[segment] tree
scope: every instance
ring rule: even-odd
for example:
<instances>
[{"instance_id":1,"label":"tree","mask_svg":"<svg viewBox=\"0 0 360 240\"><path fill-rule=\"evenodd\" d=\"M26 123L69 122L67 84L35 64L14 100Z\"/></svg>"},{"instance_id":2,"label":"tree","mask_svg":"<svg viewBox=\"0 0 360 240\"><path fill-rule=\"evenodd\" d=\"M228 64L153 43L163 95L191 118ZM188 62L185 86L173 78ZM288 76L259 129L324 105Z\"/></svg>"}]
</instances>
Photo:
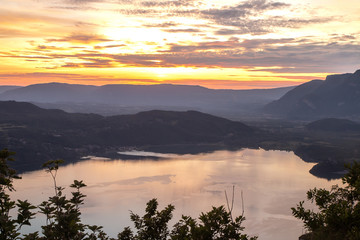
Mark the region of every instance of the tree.
<instances>
[{"instance_id":1,"label":"tree","mask_svg":"<svg viewBox=\"0 0 360 240\"><path fill-rule=\"evenodd\" d=\"M347 165L348 173L341 179L345 187L340 187L337 185L333 186L330 190L313 188L307 192L307 199L318 206L318 211L309 210L304 208L304 201L299 203L296 208L292 208L292 212L295 217L303 221L305 227L309 232L306 236L307 239L320 240L324 239L329 240L356 240L360 239L360 163L355 162L351 165Z\"/></svg>"},{"instance_id":2,"label":"tree","mask_svg":"<svg viewBox=\"0 0 360 240\"><path fill-rule=\"evenodd\" d=\"M80 205L82 205L86 196L80 192L80 189L87 186L82 181L74 180L74 183L69 186L76 191L71 192L72 196L69 200L63 193L64 188L57 186L56 179L57 172L59 168L59 165L63 163L63 160L52 160L47 162L43 166L47 172L51 174L53 181L55 195L51 197L46 201L42 202L39 207L41 213L46 214L46 225L42 226L42 233L44 237L34 239L65 240L90 240L97 239L106 240L110 238L102 231L102 226L92 226L81 223L81 216Z\"/></svg>"},{"instance_id":3,"label":"tree","mask_svg":"<svg viewBox=\"0 0 360 240\"><path fill-rule=\"evenodd\" d=\"M15 191L13 184L13 179L20 179L15 170L9 167L9 161L15 161L12 157L15 154L5 149L0 152L0 240L7 240L21 239L28 240L98 240L96 239L105 240L111 239L102 231L102 227L86 225L81 222L81 215L80 206L86 196L81 193L80 189L86 186L82 181L75 180L70 187L76 190L72 192L72 196L69 200L63 193L64 188L56 186L56 176L59 165L64 161L60 160L49 161L43 165L51 175L53 179L55 194L38 206L40 213L46 214L46 223L42 228L42 236L37 232L21 236L20 230L23 225L30 225L30 220L34 218L35 213L30 210L38 209L27 201L18 200L17 202L11 200L9 195L5 191ZM17 207L17 218L11 218L10 211Z\"/></svg>"},{"instance_id":4,"label":"tree","mask_svg":"<svg viewBox=\"0 0 360 240\"><path fill-rule=\"evenodd\" d=\"M246 218L241 215L235 218L235 221L231 216L231 212L226 210L224 206L218 207L213 207L212 210L206 213L201 213L199 217L200 223L188 216L183 216L179 222L175 224L171 237L172 240L188 240L192 239L205 240L209 239L216 240L223 240L227 239L236 240L256 240L258 237L250 237L246 234L243 233L244 227L240 226L245 219Z\"/></svg>"},{"instance_id":5,"label":"tree","mask_svg":"<svg viewBox=\"0 0 360 240\"><path fill-rule=\"evenodd\" d=\"M36 207L32 205L26 200L25 201L17 200L17 203L11 200L10 196L7 192L15 191L13 184L13 179L20 179L20 177L16 175L16 171L9 167L9 162L15 160L11 157L15 154L5 149L0 151L0 210L1 208L0 217L0 239L4 240L13 239L19 239L20 234L19 232L22 226L26 225L30 225L30 220L36 215L31 210L35 209ZM17 217L13 218L11 215L11 211L17 207Z\"/></svg>"},{"instance_id":6,"label":"tree","mask_svg":"<svg viewBox=\"0 0 360 240\"><path fill-rule=\"evenodd\" d=\"M118 235L119 239L123 240L127 239L148 240L164 240L168 239L169 234L168 223L172 217L172 212L174 209L174 205L169 205L163 210L157 212L158 203L156 199L151 199L147 204L145 216L141 217L138 215L131 212L130 217L134 224L137 231L136 235L133 234L129 227L125 228L123 232Z\"/></svg>"},{"instance_id":7,"label":"tree","mask_svg":"<svg viewBox=\"0 0 360 240\"><path fill-rule=\"evenodd\" d=\"M145 215L141 218L138 214L131 213L131 218L137 230L136 234L133 233L129 227L126 227L123 232L119 233L118 238L120 240L161 240L159 239L183 240L256 240L258 237L250 237L247 235L242 233L245 228L240 225L245 219L242 215L233 220L230 211L227 211L224 206L217 207L213 207L212 210L206 213L202 213L199 218L200 223L195 219L188 216L183 216L174 226L170 234L167 225L172 216L172 212L175 206L169 205L162 211L157 211L158 201L155 199L148 201Z\"/></svg>"}]
</instances>

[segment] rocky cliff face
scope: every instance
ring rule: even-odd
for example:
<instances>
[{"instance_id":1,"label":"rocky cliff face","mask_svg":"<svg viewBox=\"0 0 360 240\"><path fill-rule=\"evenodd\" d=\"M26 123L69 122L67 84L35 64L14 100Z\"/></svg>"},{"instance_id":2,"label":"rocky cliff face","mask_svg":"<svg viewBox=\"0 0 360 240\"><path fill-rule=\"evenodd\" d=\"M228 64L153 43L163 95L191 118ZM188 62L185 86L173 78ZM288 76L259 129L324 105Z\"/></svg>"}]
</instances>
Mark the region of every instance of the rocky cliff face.
<instances>
[{"instance_id":1,"label":"rocky cliff face","mask_svg":"<svg viewBox=\"0 0 360 240\"><path fill-rule=\"evenodd\" d=\"M315 80L301 85L290 91L278 100L271 103L265 106L264 111L271 114L280 115L292 118L315 119L329 117L360 117L360 69L353 74L347 73L348 74L328 75L325 81Z\"/></svg>"}]
</instances>

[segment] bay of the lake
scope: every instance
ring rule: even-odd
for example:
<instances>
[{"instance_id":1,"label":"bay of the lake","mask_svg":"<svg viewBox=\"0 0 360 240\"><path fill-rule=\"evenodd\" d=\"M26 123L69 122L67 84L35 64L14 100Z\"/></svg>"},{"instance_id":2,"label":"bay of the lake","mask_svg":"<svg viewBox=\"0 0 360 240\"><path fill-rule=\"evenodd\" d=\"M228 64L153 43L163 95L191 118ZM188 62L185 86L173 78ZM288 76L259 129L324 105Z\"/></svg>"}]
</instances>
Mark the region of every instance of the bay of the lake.
<instances>
[{"instance_id":1,"label":"bay of the lake","mask_svg":"<svg viewBox=\"0 0 360 240\"><path fill-rule=\"evenodd\" d=\"M241 215L242 209L241 190L244 198L245 232L252 236L257 235L262 240L296 240L304 232L302 223L293 217L291 213L291 207L295 207L298 202L306 199L306 193L310 188L319 187L329 188L333 185L340 184L341 180L334 180L330 181L313 176L308 172L314 164L304 162L292 152L244 149L236 151L229 151L223 150L214 152L191 155L159 154L135 152L127 153L136 155L161 156L161 160L144 159L140 160L112 160L96 158L61 167L58 172L57 181L59 185L67 188L67 194L70 198L69 185L75 180L83 180L88 186L82 190L87 196L82 207L82 222L88 224L95 224L104 226L104 231L114 238L126 226L133 227L129 216L129 210L142 215L148 201L153 198L158 198L160 210L168 204L173 204L175 208L172 224L180 218L182 214L198 217L200 213L211 210L212 206L226 205L225 190L230 198L234 185L235 192L234 215ZM16 199L27 199L36 206L51 196L54 192L50 175L42 170L22 174L22 179L15 181L16 192L12 193L12 197ZM32 232L40 229L40 225L45 225L45 218L40 215L32 223L33 227L26 227L23 232Z\"/></svg>"}]
</instances>

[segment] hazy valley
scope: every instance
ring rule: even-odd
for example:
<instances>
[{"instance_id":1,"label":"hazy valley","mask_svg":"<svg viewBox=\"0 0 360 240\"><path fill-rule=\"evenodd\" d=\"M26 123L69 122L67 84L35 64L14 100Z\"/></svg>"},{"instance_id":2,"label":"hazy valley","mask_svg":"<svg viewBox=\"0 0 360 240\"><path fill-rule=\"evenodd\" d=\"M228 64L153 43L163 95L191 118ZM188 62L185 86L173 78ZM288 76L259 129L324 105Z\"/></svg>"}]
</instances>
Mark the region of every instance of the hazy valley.
<instances>
[{"instance_id":1,"label":"hazy valley","mask_svg":"<svg viewBox=\"0 0 360 240\"><path fill-rule=\"evenodd\" d=\"M288 87L271 89L237 90L220 90L210 89L198 86L173 85L169 84L149 85L108 85L100 86L80 85L56 83L50 83L46 84L37 84L24 87L6 87L0 88L0 101L10 100L31 102L43 108L60 109L70 112L93 113L107 116L111 115L132 114L142 111L157 110L174 110L181 111L194 110L227 117L237 117L245 114L247 115L256 113L267 104L278 99L294 87Z\"/></svg>"},{"instance_id":2,"label":"hazy valley","mask_svg":"<svg viewBox=\"0 0 360 240\"><path fill-rule=\"evenodd\" d=\"M360 99L360 76L358 70L356 73L330 76L324 81L317 80L292 88L238 91L232 90L212 90L200 87L164 85L150 86L111 85L101 87L52 83L5 89L0 95L1 99L35 102L40 105L59 106L81 106L82 111L96 112L99 106L117 106L115 111L121 111L121 107L139 111L157 104L160 109L183 108L187 111L152 110L129 115L119 115L105 116L92 113L70 113L60 110L44 109L29 103L10 101L1 101L1 144L19 153L16 164L22 171L38 169L43 162L50 159L63 158L70 162L79 161L81 157L90 155L116 158L120 149L132 148L170 152L186 153L222 149L258 148L293 151L304 160L319 163L310 171L315 175L327 178L341 177L344 163L351 162L359 157L357 149L360 143L359 123L348 120L326 119L332 117L348 117L356 120L360 114L358 106ZM192 110L199 108L207 112L223 112L243 122L233 121ZM330 93L336 89L336 98ZM312 121L320 118L324 120Z\"/></svg>"},{"instance_id":3,"label":"hazy valley","mask_svg":"<svg viewBox=\"0 0 360 240\"><path fill-rule=\"evenodd\" d=\"M303 178L310 183L324 186L336 181L346 173L344 165L359 159L360 133L359 113L360 91L360 75L358 70L355 74L328 76L326 80L316 80L295 87L264 90L213 90L195 86L160 85L154 86L109 85L102 87L53 83L23 87L7 86L0 89L0 145L16 152L16 161L10 164L32 182L35 188L43 189L43 182L37 180L42 174L38 171L45 161L62 158L70 166L63 168L71 172L81 172L82 167L95 174L94 168L115 168L106 170L109 174L114 170L122 172L125 164L135 178L127 177L117 180L122 192L124 186L135 184L144 187L161 189L171 184L173 190L188 188L181 184L189 177L183 176L185 170L180 165L188 169L195 166L201 172L195 173L204 177L196 180L199 186L220 191L235 179L241 181L253 202L260 198L248 186L255 185L274 199L278 197L274 192L261 186L271 168L271 178L276 189L280 189L288 204L293 195L290 190L282 187L282 181L295 181L290 177L299 176L296 180L296 187L302 190ZM105 189L115 190L112 181L118 178L114 171L100 188L96 185L106 179L93 181L84 176L94 189L95 196ZM250 210L251 223L261 226L258 230L250 228L253 234L265 235L268 224L257 222L255 212ZM148 176L140 170L145 166L149 169L161 168L160 175ZM300 235L293 222L288 222L292 236ZM210 169L200 170L203 164L217 170L218 177L211 175ZM252 171L260 175L253 180L244 166L251 166ZM315 178L296 172L300 169L308 169ZM221 177L222 184L216 183L224 173L231 171L231 179ZM278 234L278 240L289 234L270 231L271 236ZM269 202L255 204L254 208L269 207ZM171 201L168 195L157 192L158 197ZM299 163L297 157L305 161L301 167L292 168ZM273 223L278 227L285 226L279 219ZM237 174L241 172L247 178L241 180ZM36 200L29 192L25 197ZM111 203L106 203L112 209L117 208ZM205 180L206 176L214 179L209 182ZM179 195L179 199L185 203L186 199ZM289 174L280 171L286 168ZM215 195L211 192L211 198L215 199ZM93 196L89 201L97 201ZM188 196L196 202L194 196ZM117 231L109 227L110 232ZM315 163L310 168L308 163ZM105 221L105 214L100 224ZM226 168L231 165L232 171ZM265 210L269 215L274 213ZM96 216L102 215L97 211ZM275 211L282 211L280 207Z\"/></svg>"}]
</instances>

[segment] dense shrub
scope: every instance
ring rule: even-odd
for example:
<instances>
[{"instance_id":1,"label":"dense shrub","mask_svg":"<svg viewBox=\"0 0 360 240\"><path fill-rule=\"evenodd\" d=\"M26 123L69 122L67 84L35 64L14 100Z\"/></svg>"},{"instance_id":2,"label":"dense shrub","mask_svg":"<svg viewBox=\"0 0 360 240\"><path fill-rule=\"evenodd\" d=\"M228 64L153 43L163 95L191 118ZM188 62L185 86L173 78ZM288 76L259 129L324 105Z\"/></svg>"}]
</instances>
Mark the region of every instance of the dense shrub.
<instances>
[{"instance_id":1,"label":"dense shrub","mask_svg":"<svg viewBox=\"0 0 360 240\"><path fill-rule=\"evenodd\" d=\"M348 172L342 179L344 187L340 187L337 185L333 186L330 190L313 188L307 192L307 199L315 203L318 208L318 211L311 210L304 207L304 201L299 203L296 208L292 208L293 215L304 222L305 228L310 232L303 238L314 240L360 240L360 164L355 162L353 165L347 165Z\"/></svg>"}]
</instances>

